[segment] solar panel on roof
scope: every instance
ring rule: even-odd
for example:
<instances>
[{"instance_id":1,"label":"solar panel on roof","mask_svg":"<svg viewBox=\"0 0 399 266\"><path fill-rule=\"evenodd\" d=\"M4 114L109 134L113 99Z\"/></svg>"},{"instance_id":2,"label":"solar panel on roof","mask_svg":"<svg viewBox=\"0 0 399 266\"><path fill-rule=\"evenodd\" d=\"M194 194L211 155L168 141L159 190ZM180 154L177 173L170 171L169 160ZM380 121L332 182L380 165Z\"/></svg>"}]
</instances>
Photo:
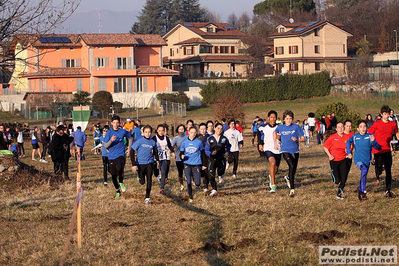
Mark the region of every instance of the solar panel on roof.
<instances>
[{"instance_id":1,"label":"solar panel on roof","mask_svg":"<svg viewBox=\"0 0 399 266\"><path fill-rule=\"evenodd\" d=\"M41 43L48 43L48 41L46 37L40 37L39 40Z\"/></svg>"},{"instance_id":2,"label":"solar panel on roof","mask_svg":"<svg viewBox=\"0 0 399 266\"><path fill-rule=\"evenodd\" d=\"M60 37L64 44L65 43L72 43L72 41L68 38L70 37Z\"/></svg>"},{"instance_id":3,"label":"solar panel on roof","mask_svg":"<svg viewBox=\"0 0 399 266\"><path fill-rule=\"evenodd\" d=\"M304 27L296 29L292 32L299 32L305 29Z\"/></svg>"},{"instance_id":4,"label":"solar panel on roof","mask_svg":"<svg viewBox=\"0 0 399 266\"><path fill-rule=\"evenodd\" d=\"M235 27L229 26L224 26L224 28L229 29L235 29Z\"/></svg>"},{"instance_id":5,"label":"solar panel on roof","mask_svg":"<svg viewBox=\"0 0 399 266\"><path fill-rule=\"evenodd\" d=\"M55 43L55 41L53 37L46 37L48 41L48 43Z\"/></svg>"},{"instance_id":6,"label":"solar panel on roof","mask_svg":"<svg viewBox=\"0 0 399 266\"><path fill-rule=\"evenodd\" d=\"M188 27L192 27L194 26L189 23L183 23L183 25Z\"/></svg>"},{"instance_id":7,"label":"solar panel on roof","mask_svg":"<svg viewBox=\"0 0 399 266\"><path fill-rule=\"evenodd\" d=\"M305 25L305 27L311 26L317 23L318 23L318 21L315 21L311 22Z\"/></svg>"},{"instance_id":8,"label":"solar panel on roof","mask_svg":"<svg viewBox=\"0 0 399 266\"><path fill-rule=\"evenodd\" d=\"M56 43L63 43L62 39L59 37L53 37L53 39L54 39Z\"/></svg>"}]
</instances>

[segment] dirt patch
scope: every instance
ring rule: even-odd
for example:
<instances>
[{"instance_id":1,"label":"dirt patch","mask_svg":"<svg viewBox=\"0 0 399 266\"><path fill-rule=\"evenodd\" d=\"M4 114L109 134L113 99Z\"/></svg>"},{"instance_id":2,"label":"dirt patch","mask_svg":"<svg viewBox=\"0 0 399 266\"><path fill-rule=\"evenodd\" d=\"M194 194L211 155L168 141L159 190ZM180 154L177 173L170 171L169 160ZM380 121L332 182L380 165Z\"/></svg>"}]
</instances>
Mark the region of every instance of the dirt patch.
<instances>
[{"instance_id":1,"label":"dirt patch","mask_svg":"<svg viewBox=\"0 0 399 266\"><path fill-rule=\"evenodd\" d=\"M246 210L245 213L249 215L269 215L269 213L259 210Z\"/></svg>"},{"instance_id":2,"label":"dirt patch","mask_svg":"<svg viewBox=\"0 0 399 266\"><path fill-rule=\"evenodd\" d=\"M244 239L237 243L234 247L235 249L240 248L244 248L249 246L254 245L258 243L258 241L252 238L244 238Z\"/></svg>"},{"instance_id":3,"label":"dirt patch","mask_svg":"<svg viewBox=\"0 0 399 266\"><path fill-rule=\"evenodd\" d=\"M113 222L108 226L113 227L130 227L134 225L135 224L130 224L123 222Z\"/></svg>"},{"instance_id":4,"label":"dirt patch","mask_svg":"<svg viewBox=\"0 0 399 266\"><path fill-rule=\"evenodd\" d=\"M231 246L224 244L225 243L218 241L214 241L216 242L210 242L206 243L202 249L204 251L208 251L225 252L231 251L234 247L235 246Z\"/></svg>"},{"instance_id":5,"label":"dirt patch","mask_svg":"<svg viewBox=\"0 0 399 266\"><path fill-rule=\"evenodd\" d=\"M324 231L319 233L309 232L303 232L298 235L296 239L296 240L301 241L306 240L304 241L309 241L314 243L321 244L319 243L328 244L335 243L335 237L340 238L344 236L345 234L336 230L332 230L328 231Z\"/></svg>"},{"instance_id":6,"label":"dirt patch","mask_svg":"<svg viewBox=\"0 0 399 266\"><path fill-rule=\"evenodd\" d=\"M347 224L353 226L360 226L360 223L357 222L353 220L347 220L342 222L344 223L342 224Z\"/></svg>"},{"instance_id":7,"label":"dirt patch","mask_svg":"<svg viewBox=\"0 0 399 266\"><path fill-rule=\"evenodd\" d=\"M373 223L361 224L360 223L353 220L346 220L348 221L344 221L343 224L348 224L355 227L361 227L363 229L376 229L383 230L388 227L385 226L385 225L377 223Z\"/></svg>"}]
</instances>

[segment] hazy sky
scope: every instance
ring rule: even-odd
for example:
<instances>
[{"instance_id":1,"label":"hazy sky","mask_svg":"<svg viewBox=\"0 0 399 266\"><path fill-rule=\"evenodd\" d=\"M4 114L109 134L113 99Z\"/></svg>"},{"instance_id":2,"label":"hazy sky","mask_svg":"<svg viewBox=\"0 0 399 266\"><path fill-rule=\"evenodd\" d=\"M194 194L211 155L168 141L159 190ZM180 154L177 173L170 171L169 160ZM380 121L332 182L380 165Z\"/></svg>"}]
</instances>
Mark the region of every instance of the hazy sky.
<instances>
[{"instance_id":1,"label":"hazy sky","mask_svg":"<svg viewBox=\"0 0 399 266\"><path fill-rule=\"evenodd\" d=\"M147 0L95 0L94 0L82 0L77 12L84 12L101 9L108 9L114 11L122 11L141 10ZM234 12L238 15L245 11L250 15L252 15L253 6L263 0L244 0L246 1L238 0L200 0L200 4L205 7L212 11L216 11L223 15L227 17L230 13Z\"/></svg>"}]
</instances>

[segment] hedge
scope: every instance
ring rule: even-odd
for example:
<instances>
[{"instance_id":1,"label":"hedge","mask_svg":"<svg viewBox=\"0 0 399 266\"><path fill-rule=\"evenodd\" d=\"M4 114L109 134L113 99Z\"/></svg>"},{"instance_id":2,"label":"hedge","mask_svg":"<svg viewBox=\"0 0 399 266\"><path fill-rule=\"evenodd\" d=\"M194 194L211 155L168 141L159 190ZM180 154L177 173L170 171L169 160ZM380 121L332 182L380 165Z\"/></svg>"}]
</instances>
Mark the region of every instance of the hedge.
<instances>
[{"instance_id":1,"label":"hedge","mask_svg":"<svg viewBox=\"0 0 399 266\"><path fill-rule=\"evenodd\" d=\"M166 101L179 103L183 103L185 104L187 109L189 109L190 108L189 103L189 98L184 92L179 90L178 92L170 93L160 93L156 95L157 99L161 101Z\"/></svg>"},{"instance_id":2,"label":"hedge","mask_svg":"<svg viewBox=\"0 0 399 266\"><path fill-rule=\"evenodd\" d=\"M329 94L331 85L328 72L324 71L318 73L306 75L297 75L291 74L275 76L270 78L242 81L228 81L220 83L216 82L208 82L201 86L201 90L200 93L203 98L203 103L208 104L216 103L216 96L221 89L225 89L236 90L240 93L242 102L250 103L286 100L291 100L299 98L309 98L317 96L324 96Z\"/></svg>"}]
</instances>

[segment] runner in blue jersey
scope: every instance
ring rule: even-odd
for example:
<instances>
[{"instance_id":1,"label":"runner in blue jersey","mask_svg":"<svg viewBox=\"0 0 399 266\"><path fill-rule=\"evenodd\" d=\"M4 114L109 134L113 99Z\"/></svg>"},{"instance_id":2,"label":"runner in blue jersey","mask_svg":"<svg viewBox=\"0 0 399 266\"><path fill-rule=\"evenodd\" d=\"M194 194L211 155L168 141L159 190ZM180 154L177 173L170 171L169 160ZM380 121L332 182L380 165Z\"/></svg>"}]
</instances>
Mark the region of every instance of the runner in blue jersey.
<instances>
[{"instance_id":1,"label":"runner in blue jersey","mask_svg":"<svg viewBox=\"0 0 399 266\"><path fill-rule=\"evenodd\" d=\"M186 177L189 196L189 202L192 203L193 201L192 184L191 186L192 178L194 178L194 182L197 187L201 186L200 185L201 179L201 164L204 171L206 168L206 163L204 150L203 145L201 140L196 137L197 133L197 129L195 127L191 127L188 131L188 137L182 143L180 149L180 156L184 163L184 170Z\"/></svg>"},{"instance_id":2,"label":"runner in blue jersey","mask_svg":"<svg viewBox=\"0 0 399 266\"><path fill-rule=\"evenodd\" d=\"M304 142L305 140L303 132L300 126L292 123L294 116L293 112L287 109L283 114L283 119L285 124L278 126L273 133L273 137L276 151L279 147L277 142L277 138L281 142L280 151L284 159L287 163L289 168L289 176L285 178L288 186L291 190L289 195L293 197L295 196L294 179L298 163L299 155L299 142Z\"/></svg>"},{"instance_id":3,"label":"runner in blue jersey","mask_svg":"<svg viewBox=\"0 0 399 266\"><path fill-rule=\"evenodd\" d=\"M159 167L159 160L156 142L151 138L152 129L149 125L143 126L143 132L144 136L133 143L132 148L131 156L132 167L132 171L134 172L138 171L140 184L143 185L147 182L145 200L145 204L151 203L150 196L152 184L152 180L154 157Z\"/></svg>"},{"instance_id":4,"label":"runner in blue jersey","mask_svg":"<svg viewBox=\"0 0 399 266\"><path fill-rule=\"evenodd\" d=\"M103 129L103 131L102 136L99 137L99 141L100 143L93 148L92 151L96 151L101 148L102 159L103 165L103 174L104 186L108 186L107 180L108 174L109 171L110 173L110 169L108 157L108 150L104 147L105 143L105 138L106 134L109 129L109 125L105 125Z\"/></svg>"},{"instance_id":5,"label":"runner in blue jersey","mask_svg":"<svg viewBox=\"0 0 399 266\"><path fill-rule=\"evenodd\" d=\"M181 143L188 137L184 134L186 130L184 125L182 124L181 124L177 126L176 130L177 136L173 138L172 142L172 146L175 150L175 160L178 173L178 175L180 186L180 190L182 191L184 190L183 179L184 163L182 159L181 161L180 155L180 151Z\"/></svg>"},{"instance_id":6,"label":"runner in blue jersey","mask_svg":"<svg viewBox=\"0 0 399 266\"><path fill-rule=\"evenodd\" d=\"M113 128L109 129L105 137L105 142L104 147L109 150L108 157L110 165L110 170L112 178L116 191L116 199L121 196L121 192L125 192L126 188L123 182L123 177L125 162L125 152L127 156L131 155L130 154L130 148L132 144L132 138L129 132L121 128L120 127L120 116L113 116L111 122ZM129 148L125 151L124 138L128 139L128 146ZM117 181L119 176L119 182Z\"/></svg>"}]
</instances>

